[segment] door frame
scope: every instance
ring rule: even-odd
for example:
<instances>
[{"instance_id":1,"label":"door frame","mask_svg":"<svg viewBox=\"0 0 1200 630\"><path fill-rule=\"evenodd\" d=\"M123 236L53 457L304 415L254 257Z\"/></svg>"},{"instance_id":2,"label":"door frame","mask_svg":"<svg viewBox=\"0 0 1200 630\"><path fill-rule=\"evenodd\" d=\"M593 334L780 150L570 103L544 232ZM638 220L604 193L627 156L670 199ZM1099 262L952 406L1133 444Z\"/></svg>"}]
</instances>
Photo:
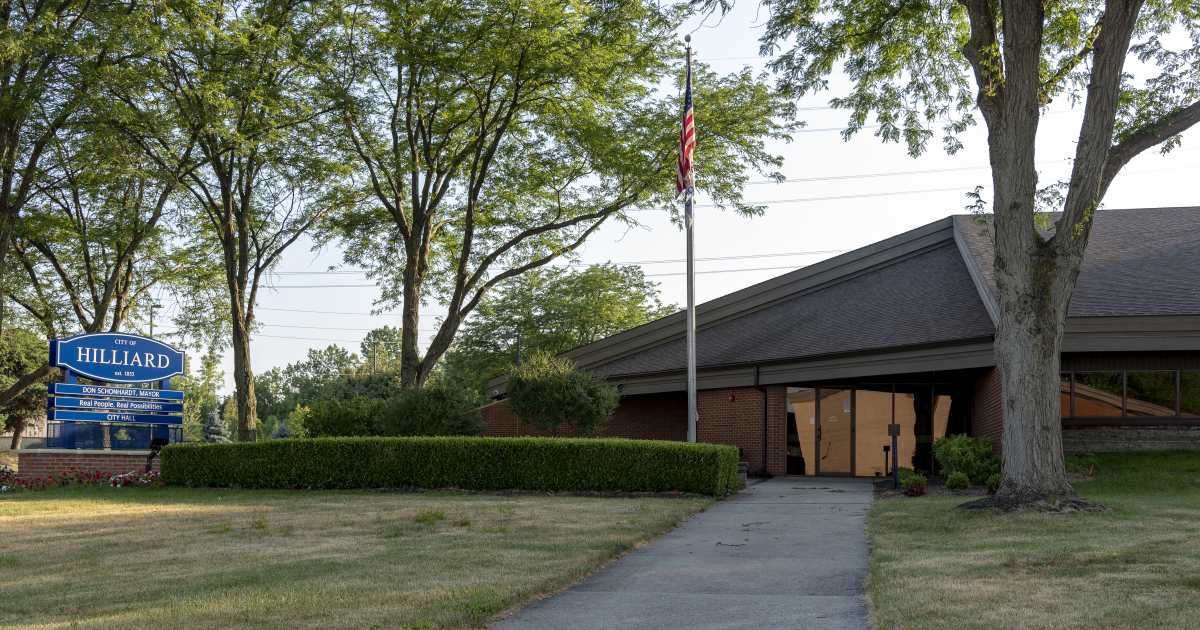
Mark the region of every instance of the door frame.
<instances>
[{"instance_id":1,"label":"door frame","mask_svg":"<svg viewBox=\"0 0 1200 630\"><path fill-rule=\"evenodd\" d=\"M856 470L856 426L857 420L856 387L827 387L815 386L814 391L814 412L816 419L814 433L814 455L815 459L814 468L814 476L844 477L854 477ZM848 391L850 395L850 426L849 445L850 463L848 472L825 472L821 470L821 451L822 425L823 419L821 411L822 398L821 393L823 389L828 390L835 390Z\"/></svg>"}]
</instances>

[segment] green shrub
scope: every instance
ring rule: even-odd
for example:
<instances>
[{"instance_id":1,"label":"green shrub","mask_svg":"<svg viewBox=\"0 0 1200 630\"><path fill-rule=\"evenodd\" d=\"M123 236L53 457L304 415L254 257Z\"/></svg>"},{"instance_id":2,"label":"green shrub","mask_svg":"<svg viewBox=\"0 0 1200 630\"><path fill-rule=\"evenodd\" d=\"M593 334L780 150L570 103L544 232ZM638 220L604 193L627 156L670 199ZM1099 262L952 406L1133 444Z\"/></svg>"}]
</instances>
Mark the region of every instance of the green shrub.
<instances>
[{"instance_id":1,"label":"green shrub","mask_svg":"<svg viewBox=\"0 0 1200 630\"><path fill-rule=\"evenodd\" d=\"M601 491L681 491L721 496L738 489L738 450L724 445L617 439L500 438L463 437L360 437L274 440L255 443L217 444L174 444L162 450L162 474L168 485L258 488L386 488L390 487L457 488L472 490Z\"/></svg>"},{"instance_id":2,"label":"green shrub","mask_svg":"<svg viewBox=\"0 0 1200 630\"><path fill-rule=\"evenodd\" d=\"M960 471L948 475L945 481L945 488L952 490L963 490L968 488L970 484L970 480L966 474Z\"/></svg>"},{"instance_id":3,"label":"green shrub","mask_svg":"<svg viewBox=\"0 0 1200 630\"><path fill-rule=\"evenodd\" d=\"M915 497L924 495L926 491L926 485L927 479L922 475L918 474L909 480L909 483L903 486L903 493L908 496Z\"/></svg>"},{"instance_id":4,"label":"green shrub","mask_svg":"<svg viewBox=\"0 0 1200 630\"><path fill-rule=\"evenodd\" d=\"M443 388L424 388L394 392L389 398L355 397L344 399L327 399L314 402L307 413L304 424L308 435L317 437L450 435L479 435L483 429L482 419L472 400L457 392Z\"/></svg>"},{"instance_id":5,"label":"green shrub","mask_svg":"<svg viewBox=\"0 0 1200 630\"><path fill-rule=\"evenodd\" d=\"M309 435L321 437L350 436L360 436L373 435L377 430L377 420L381 415L387 400L360 397L345 399L325 399L312 402L305 422Z\"/></svg>"},{"instance_id":6,"label":"green shrub","mask_svg":"<svg viewBox=\"0 0 1200 630\"><path fill-rule=\"evenodd\" d=\"M482 418L475 401L459 391L438 387L402 391L383 405L377 418L375 435L390 436L478 435L483 432Z\"/></svg>"},{"instance_id":7,"label":"green shrub","mask_svg":"<svg viewBox=\"0 0 1200 630\"><path fill-rule=\"evenodd\" d=\"M389 373L374 373L372 374L361 374L343 375L321 386L312 396L312 400L336 399L343 400L358 398L381 399L390 398L401 390L400 380L397 374Z\"/></svg>"},{"instance_id":8,"label":"green shrub","mask_svg":"<svg viewBox=\"0 0 1200 630\"><path fill-rule=\"evenodd\" d=\"M964 435L949 435L935 441L932 448L934 455L942 469L942 473L948 478L956 473L964 473L972 483L983 484L994 473L999 472L1000 465L989 444L985 441Z\"/></svg>"},{"instance_id":9,"label":"green shrub","mask_svg":"<svg viewBox=\"0 0 1200 630\"><path fill-rule=\"evenodd\" d=\"M988 477L986 483L987 490L989 494L995 494L998 490L1002 481L1002 477L1000 473L994 473Z\"/></svg>"},{"instance_id":10,"label":"green shrub","mask_svg":"<svg viewBox=\"0 0 1200 630\"><path fill-rule=\"evenodd\" d=\"M523 420L543 429L557 432L560 427L566 426L577 435L590 435L596 432L611 415L619 403L620 395L614 386L587 372L579 371L567 360L536 352L525 362L513 368L508 385L509 400L513 412Z\"/></svg>"},{"instance_id":11,"label":"green shrub","mask_svg":"<svg viewBox=\"0 0 1200 630\"><path fill-rule=\"evenodd\" d=\"M907 468L899 468L899 479L901 488L906 490L913 486L919 486L923 488L927 485L928 479L924 474Z\"/></svg>"}]
</instances>

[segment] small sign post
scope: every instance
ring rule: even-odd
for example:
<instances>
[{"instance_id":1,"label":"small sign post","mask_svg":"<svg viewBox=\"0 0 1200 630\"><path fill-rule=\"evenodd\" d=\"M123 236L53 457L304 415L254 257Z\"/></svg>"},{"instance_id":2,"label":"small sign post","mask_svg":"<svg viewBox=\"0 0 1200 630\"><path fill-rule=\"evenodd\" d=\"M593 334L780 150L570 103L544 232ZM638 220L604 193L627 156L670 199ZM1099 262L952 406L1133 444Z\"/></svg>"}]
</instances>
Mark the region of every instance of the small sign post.
<instances>
[{"instance_id":1,"label":"small sign post","mask_svg":"<svg viewBox=\"0 0 1200 630\"><path fill-rule=\"evenodd\" d=\"M147 449L155 439L177 442L181 434L184 392L170 389L172 377L183 374L184 353L152 338L124 333L97 333L50 341L49 364L65 369L64 383L51 384L48 401L48 446L66 448L100 447L106 449ZM88 426L102 429L103 436L100 440ZM51 434L50 427L58 428L57 435ZM80 377L95 383L79 383Z\"/></svg>"},{"instance_id":2,"label":"small sign post","mask_svg":"<svg viewBox=\"0 0 1200 630\"><path fill-rule=\"evenodd\" d=\"M894 489L899 489L898 457L899 453L898 448L898 439L900 432L900 425L894 422L888 425L889 435L891 436L892 468L893 485Z\"/></svg>"}]
</instances>

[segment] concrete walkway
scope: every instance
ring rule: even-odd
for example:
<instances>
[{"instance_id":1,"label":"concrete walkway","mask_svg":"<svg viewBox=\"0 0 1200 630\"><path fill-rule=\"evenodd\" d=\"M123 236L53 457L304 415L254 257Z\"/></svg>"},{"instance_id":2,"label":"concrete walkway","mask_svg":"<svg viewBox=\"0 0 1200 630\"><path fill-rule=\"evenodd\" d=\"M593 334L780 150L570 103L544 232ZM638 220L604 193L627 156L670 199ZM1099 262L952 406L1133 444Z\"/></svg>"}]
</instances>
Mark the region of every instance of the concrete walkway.
<instances>
[{"instance_id":1,"label":"concrete walkway","mask_svg":"<svg viewBox=\"0 0 1200 630\"><path fill-rule=\"evenodd\" d=\"M492 627L499 629L578 630L622 628L671 629L729 629L736 628L865 630L868 625L862 587L868 564L864 525L872 494L870 481L850 479L779 478L755 485L736 497L720 502L668 534L635 551L567 591L533 604Z\"/></svg>"}]
</instances>

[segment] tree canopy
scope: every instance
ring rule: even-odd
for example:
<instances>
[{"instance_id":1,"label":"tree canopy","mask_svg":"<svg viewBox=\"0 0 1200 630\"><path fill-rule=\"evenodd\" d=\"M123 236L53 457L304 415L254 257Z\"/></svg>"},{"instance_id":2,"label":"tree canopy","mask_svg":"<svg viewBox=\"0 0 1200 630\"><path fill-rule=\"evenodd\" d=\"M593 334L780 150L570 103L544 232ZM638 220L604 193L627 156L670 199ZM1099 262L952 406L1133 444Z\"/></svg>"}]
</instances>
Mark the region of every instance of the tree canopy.
<instances>
[{"instance_id":1,"label":"tree canopy","mask_svg":"<svg viewBox=\"0 0 1200 630\"><path fill-rule=\"evenodd\" d=\"M524 274L502 285L482 300L478 308L465 322L439 376L455 385L469 388L482 397L487 380L506 373L521 354L526 356L536 352L557 354L665 316L675 309L660 302L658 284L647 279L639 266L591 265L581 270L560 266L547 267Z\"/></svg>"},{"instance_id":2,"label":"tree canopy","mask_svg":"<svg viewBox=\"0 0 1200 630\"><path fill-rule=\"evenodd\" d=\"M606 221L636 222L638 210L676 207L672 202L679 110L678 97L663 87L681 79L681 48L674 33L688 12L646 1L560 3L552 0L478 2L377 0L349 5L342 19L346 47L338 51L329 85L340 96L336 118L361 173L365 200L352 212L343 214L331 234L343 239L347 263L367 268L382 287L381 306L400 306L402 319L401 380L408 387L425 382L464 321L493 287L574 251ZM787 138L795 108L749 70L722 76L697 67L697 116L706 121L699 142L705 157L697 185L717 204L749 215L762 211L742 201L741 186L755 173L775 175L781 159L764 148L767 140ZM420 305L429 298L445 306L436 331L423 354L418 349Z\"/></svg>"}]
</instances>

